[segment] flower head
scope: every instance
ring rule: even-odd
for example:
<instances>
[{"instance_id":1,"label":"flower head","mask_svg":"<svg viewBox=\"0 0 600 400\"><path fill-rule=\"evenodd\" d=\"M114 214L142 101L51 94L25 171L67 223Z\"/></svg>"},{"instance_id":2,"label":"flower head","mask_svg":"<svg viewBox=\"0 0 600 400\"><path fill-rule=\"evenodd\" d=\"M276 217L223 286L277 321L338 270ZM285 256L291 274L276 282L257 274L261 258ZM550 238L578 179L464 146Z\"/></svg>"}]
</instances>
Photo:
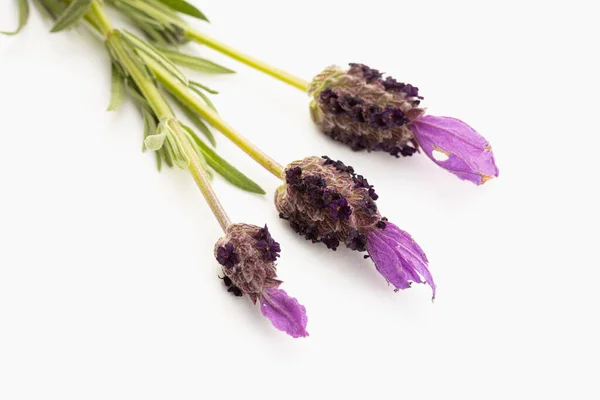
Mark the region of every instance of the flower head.
<instances>
[{"instance_id":1,"label":"flower head","mask_svg":"<svg viewBox=\"0 0 600 400\"><path fill-rule=\"evenodd\" d=\"M486 140L464 122L452 118L424 116L425 110L419 107L423 99L417 87L407 83L400 82L389 76L384 79L382 73L363 64L350 64L350 68L345 71L336 66L331 66L315 77L309 86L308 92L312 99L310 108L312 118L322 132L336 140L346 144L354 150L385 151L397 157L404 156L411 156L422 147L425 153L438 165L462 178L480 185L498 174L491 148ZM433 156L435 150L448 156L448 160L440 161Z\"/></svg>"},{"instance_id":2,"label":"flower head","mask_svg":"<svg viewBox=\"0 0 600 400\"><path fill-rule=\"evenodd\" d=\"M325 244L329 249L334 250L341 244L352 250L362 252L367 251L373 260L378 271L397 289L404 289L410 287L410 282L427 283L431 286L435 294L435 284L427 268L428 262L423 252L407 233L381 217L375 202L378 197L373 187L364 176L358 175L352 167L325 157L311 157L291 163L285 170L286 183L277 190L275 197L275 203L281 218L288 220L292 229L309 240Z\"/></svg>"},{"instance_id":3,"label":"flower head","mask_svg":"<svg viewBox=\"0 0 600 400\"><path fill-rule=\"evenodd\" d=\"M275 262L280 253L280 245L272 238L266 224L264 229L254 225L243 224L232 224L227 229L226 236L220 239L215 246L215 256L218 262L223 266L224 282L230 292L237 296L245 294L255 303L259 301L261 311L272 323L277 329L282 330L294 337L303 337L308 336L306 329L307 320L305 307L301 305L298 301L279 288L282 282L277 279Z\"/></svg>"}]
</instances>

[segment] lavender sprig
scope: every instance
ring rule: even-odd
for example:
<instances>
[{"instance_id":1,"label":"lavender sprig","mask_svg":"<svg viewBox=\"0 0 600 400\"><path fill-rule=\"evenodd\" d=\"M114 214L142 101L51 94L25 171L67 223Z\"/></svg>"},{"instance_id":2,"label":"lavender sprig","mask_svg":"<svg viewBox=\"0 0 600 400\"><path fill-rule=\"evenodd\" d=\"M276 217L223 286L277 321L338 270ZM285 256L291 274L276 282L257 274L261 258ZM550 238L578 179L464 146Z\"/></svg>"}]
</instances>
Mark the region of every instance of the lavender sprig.
<instances>
[{"instance_id":1,"label":"lavender sprig","mask_svg":"<svg viewBox=\"0 0 600 400\"><path fill-rule=\"evenodd\" d=\"M354 150L383 151L397 157L410 156L422 149L432 161L464 180L480 185L498 175L491 147L487 141L472 128L463 122L455 118L426 116L424 109L419 107L423 98L419 93L419 89L411 84L399 82L389 76L384 79L382 73L363 64L350 64L350 68L345 72L336 66L329 67L314 78L308 88L308 92L312 99L310 107L312 119L323 133L349 146Z\"/></svg>"},{"instance_id":2,"label":"lavender sprig","mask_svg":"<svg viewBox=\"0 0 600 400\"><path fill-rule=\"evenodd\" d=\"M73 25L84 18L103 36L113 64L113 97L109 109L116 109L120 103L120 84L125 85L141 109L147 131L145 138L145 147L158 153L167 147L166 158L189 171L226 235L215 244L215 256L222 266L230 292L236 295L246 294L255 303L259 299L261 312L277 328L296 338L308 336L306 329L307 320L305 308L295 299L279 288L281 281L277 279L275 263L281 249L266 227L262 228L252 225L231 223L226 213L211 186L207 168L203 154L215 157L216 153L207 152L198 143L199 138L176 118L169 103L156 85L145 62L148 57L191 91L188 79L156 52L150 45L126 32L114 29L99 2L64 1L63 13L56 16L57 21L61 23L61 30ZM50 7L59 4L60 0L38 0L39 4ZM207 107L206 102L197 101Z\"/></svg>"},{"instance_id":3,"label":"lavender sprig","mask_svg":"<svg viewBox=\"0 0 600 400\"><path fill-rule=\"evenodd\" d=\"M411 156L422 149L433 162L462 179L480 185L499 175L491 146L483 137L467 124L455 118L426 116L424 108L420 108L422 98L417 87L397 80L363 64L350 64L350 69L345 71L335 66L328 67L310 82L304 80L243 53L205 34L194 29L178 17L175 9L161 10L156 4L156 0L142 7L136 0L108 0L144 30L152 20L154 25L161 26L160 33L149 35L160 43L179 44L189 39L212 48L234 59L308 93L312 98L310 109L312 118L323 133L355 150L382 151L397 157ZM162 37L173 37L172 30L176 30L183 39L163 41Z\"/></svg>"},{"instance_id":4,"label":"lavender sprig","mask_svg":"<svg viewBox=\"0 0 600 400\"><path fill-rule=\"evenodd\" d=\"M314 243L321 242L334 252L341 243L348 248L360 252L367 252L375 264L377 271L398 290L409 288L411 282L427 283L432 287L434 299L436 286L428 269L428 261L424 253L412 237L380 215L376 202L378 196L374 189L362 175L358 175L352 167L323 155L323 157L310 157L292 163L285 169L286 183L277 190L275 197L275 204L282 218L288 221L293 230Z\"/></svg>"},{"instance_id":5,"label":"lavender sprig","mask_svg":"<svg viewBox=\"0 0 600 400\"><path fill-rule=\"evenodd\" d=\"M286 183L276 191L275 202L281 217L288 220L292 229L314 242L321 242L334 251L341 243L352 250L368 251L378 271L398 290L410 287L410 282L426 282L432 287L434 297L436 287L428 269L428 261L423 252L410 235L382 218L374 202L378 197L373 187L363 176L356 174L353 168L327 158L311 157L291 163L285 168L256 147L207 106L195 100L188 89L158 64L147 59L147 64L161 84L182 102L220 131L241 149L275 176Z\"/></svg>"}]
</instances>

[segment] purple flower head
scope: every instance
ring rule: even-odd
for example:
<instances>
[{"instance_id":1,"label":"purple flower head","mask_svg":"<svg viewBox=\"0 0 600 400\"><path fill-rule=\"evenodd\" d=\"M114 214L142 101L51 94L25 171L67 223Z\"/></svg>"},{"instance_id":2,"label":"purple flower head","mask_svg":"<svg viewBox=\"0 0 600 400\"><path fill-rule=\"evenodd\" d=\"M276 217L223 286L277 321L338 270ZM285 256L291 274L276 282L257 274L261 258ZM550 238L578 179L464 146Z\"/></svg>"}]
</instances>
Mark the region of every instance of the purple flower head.
<instances>
[{"instance_id":1,"label":"purple flower head","mask_svg":"<svg viewBox=\"0 0 600 400\"><path fill-rule=\"evenodd\" d=\"M251 224L231 224L227 229L226 236L222 237L215 245L215 255L220 264L224 265L223 271L225 275L223 279L228 291L237 296L246 295L255 303L259 300L261 311L272 323L277 329L282 330L294 337L303 337L308 336L306 329L307 318L305 309L296 299L289 296L279 288L282 282L277 279L275 262L280 253L280 246L271 236L266 225L262 228ZM235 254L236 260L230 267L221 261L225 255L230 256L224 260L231 261L231 254Z\"/></svg>"},{"instance_id":2,"label":"purple flower head","mask_svg":"<svg viewBox=\"0 0 600 400\"><path fill-rule=\"evenodd\" d=\"M275 196L275 203L281 217L289 222L292 229L314 243L321 242L334 251L341 244L352 250L363 252L368 251L376 265L377 270L398 289L409 288L409 282L421 282L418 273L434 287L427 266L427 261L423 253L410 236L382 218L375 203L378 196L365 177L357 174L354 168L325 157L310 157L290 164L286 169L286 176L293 170L293 184L287 183L278 189ZM411 252L417 254L413 258Z\"/></svg>"},{"instance_id":3,"label":"purple flower head","mask_svg":"<svg viewBox=\"0 0 600 400\"><path fill-rule=\"evenodd\" d=\"M472 128L460 120L448 117L423 116L412 122L411 127L419 144L430 159L440 166L464 180L468 180L476 184L480 185L493 178L498 176L499 171L495 164L494 156L491 147L487 141ZM446 158L445 160L438 160L433 153L437 151L439 155Z\"/></svg>"},{"instance_id":4,"label":"purple flower head","mask_svg":"<svg viewBox=\"0 0 600 400\"><path fill-rule=\"evenodd\" d=\"M422 147L425 153L438 165L450 171L462 179L468 180L479 185L498 175L491 148L486 140L466 124L453 118L424 116L425 110L419 107L422 99L416 86L398 81L391 77L382 78L382 73L363 64L351 64L347 71L332 65L315 77L309 86L308 92L312 99L310 108L312 118L322 132L334 139L350 146L353 150L384 151L396 157L410 157ZM434 157L434 151L448 158L444 160Z\"/></svg>"},{"instance_id":5,"label":"purple flower head","mask_svg":"<svg viewBox=\"0 0 600 400\"><path fill-rule=\"evenodd\" d=\"M425 112L417 106L422 98L418 93L418 88L412 85L399 82L390 77L383 79L381 73L362 64L350 64L350 69L346 71L334 66L328 68L316 77L309 86L309 93L313 99L311 106L311 113L314 121L325 134L348 145L354 150L385 151L396 156L410 156L415 152L414 134L406 125Z\"/></svg>"}]
</instances>

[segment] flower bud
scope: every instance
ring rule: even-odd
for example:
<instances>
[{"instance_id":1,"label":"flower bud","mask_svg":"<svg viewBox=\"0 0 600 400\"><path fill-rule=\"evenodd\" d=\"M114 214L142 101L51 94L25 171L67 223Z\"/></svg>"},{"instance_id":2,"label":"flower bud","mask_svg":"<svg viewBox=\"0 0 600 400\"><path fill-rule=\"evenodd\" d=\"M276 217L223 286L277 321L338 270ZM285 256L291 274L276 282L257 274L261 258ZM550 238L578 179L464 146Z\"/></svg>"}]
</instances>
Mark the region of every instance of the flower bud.
<instances>
[{"instance_id":1,"label":"flower bud","mask_svg":"<svg viewBox=\"0 0 600 400\"><path fill-rule=\"evenodd\" d=\"M384 151L396 156L410 156L422 148L429 158L438 165L464 180L468 180L479 185L498 175L491 147L487 141L472 128L462 121L447 117L424 116L425 110L419 107L422 98L417 87L397 81L389 76L384 79L383 74L362 64L350 64L350 70L344 71L336 66L331 66L315 77L309 86L308 92L312 99L310 107L312 118L322 132L336 140L349 145L353 150Z\"/></svg>"},{"instance_id":2,"label":"flower bud","mask_svg":"<svg viewBox=\"0 0 600 400\"><path fill-rule=\"evenodd\" d=\"M298 233L314 243L321 242L334 251L341 243L352 250L363 252L367 250L377 269L397 290L410 287L410 282L424 283L421 277L432 287L435 297L435 285L428 269L428 262L426 256L409 234L401 230L381 216L375 203L378 197L374 189L362 175L358 175L352 167L325 157L310 157L292 163L285 168L286 183L278 189L275 195L275 204L282 218L289 221L291 227Z\"/></svg>"},{"instance_id":3,"label":"flower bud","mask_svg":"<svg viewBox=\"0 0 600 400\"><path fill-rule=\"evenodd\" d=\"M307 320L305 307L301 305L298 301L279 288L282 282L277 279L275 261L279 257L280 245L271 236L267 226L263 228L253 225L239 223L230 225L227 229L226 236L219 239L215 246L214 254L217 260L223 267L224 281L230 292L237 296L245 294L255 303L259 300L262 314L269 319L276 328L285 332L294 337L303 337L308 336L306 329Z\"/></svg>"}]
</instances>

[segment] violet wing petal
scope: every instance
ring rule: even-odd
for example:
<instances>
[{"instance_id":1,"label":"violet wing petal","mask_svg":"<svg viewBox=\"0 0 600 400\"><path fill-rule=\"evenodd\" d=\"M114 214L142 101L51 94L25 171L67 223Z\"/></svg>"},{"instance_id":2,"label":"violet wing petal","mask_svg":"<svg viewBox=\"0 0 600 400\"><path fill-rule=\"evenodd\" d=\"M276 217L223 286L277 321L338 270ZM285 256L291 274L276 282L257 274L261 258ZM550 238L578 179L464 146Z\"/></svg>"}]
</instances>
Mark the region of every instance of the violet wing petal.
<instances>
[{"instance_id":1,"label":"violet wing petal","mask_svg":"<svg viewBox=\"0 0 600 400\"><path fill-rule=\"evenodd\" d=\"M401 230L394 224L387 222L385 229L378 229L371 232L368 236L367 247L368 252L374 263L378 272L384 276L386 280L395 286L396 290L410 288L410 282L423 283L423 280L432 287L433 295L435 299L436 287L433 278L428 268L428 261L426 255L420 247L407 232Z\"/></svg>"},{"instance_id":2,"label":"violet wing petal","mask_svg":"<svg viewBox=\"0 0 600 400\"><path fill-rule=\"evenodd\" d=\"M271 288L265 291L260 298L260 309L263 315L271 321L274 327L289 334L294 338L305 337L309 335L306 329L307 321L306 310L304 306L300 304L295 298L289 296L284 290Z\"/></svg>"},{"instance_id":3,"label":"violet wing petal","mask_svg":"<svg viewBox=\"0 0 600 400\"><path fill-rule=\"evenodd\" d=\"M446 117L422 116L411 123L410 128L414 132L416 140L430 159L440 166L464 180L468 180L478 185L482 184L499 174L491 147L485 138L464 122L454 118ZM446 160L438 160L433 156L434 151L438 151L448 156Z\"/></svg>"}]
</instances>

